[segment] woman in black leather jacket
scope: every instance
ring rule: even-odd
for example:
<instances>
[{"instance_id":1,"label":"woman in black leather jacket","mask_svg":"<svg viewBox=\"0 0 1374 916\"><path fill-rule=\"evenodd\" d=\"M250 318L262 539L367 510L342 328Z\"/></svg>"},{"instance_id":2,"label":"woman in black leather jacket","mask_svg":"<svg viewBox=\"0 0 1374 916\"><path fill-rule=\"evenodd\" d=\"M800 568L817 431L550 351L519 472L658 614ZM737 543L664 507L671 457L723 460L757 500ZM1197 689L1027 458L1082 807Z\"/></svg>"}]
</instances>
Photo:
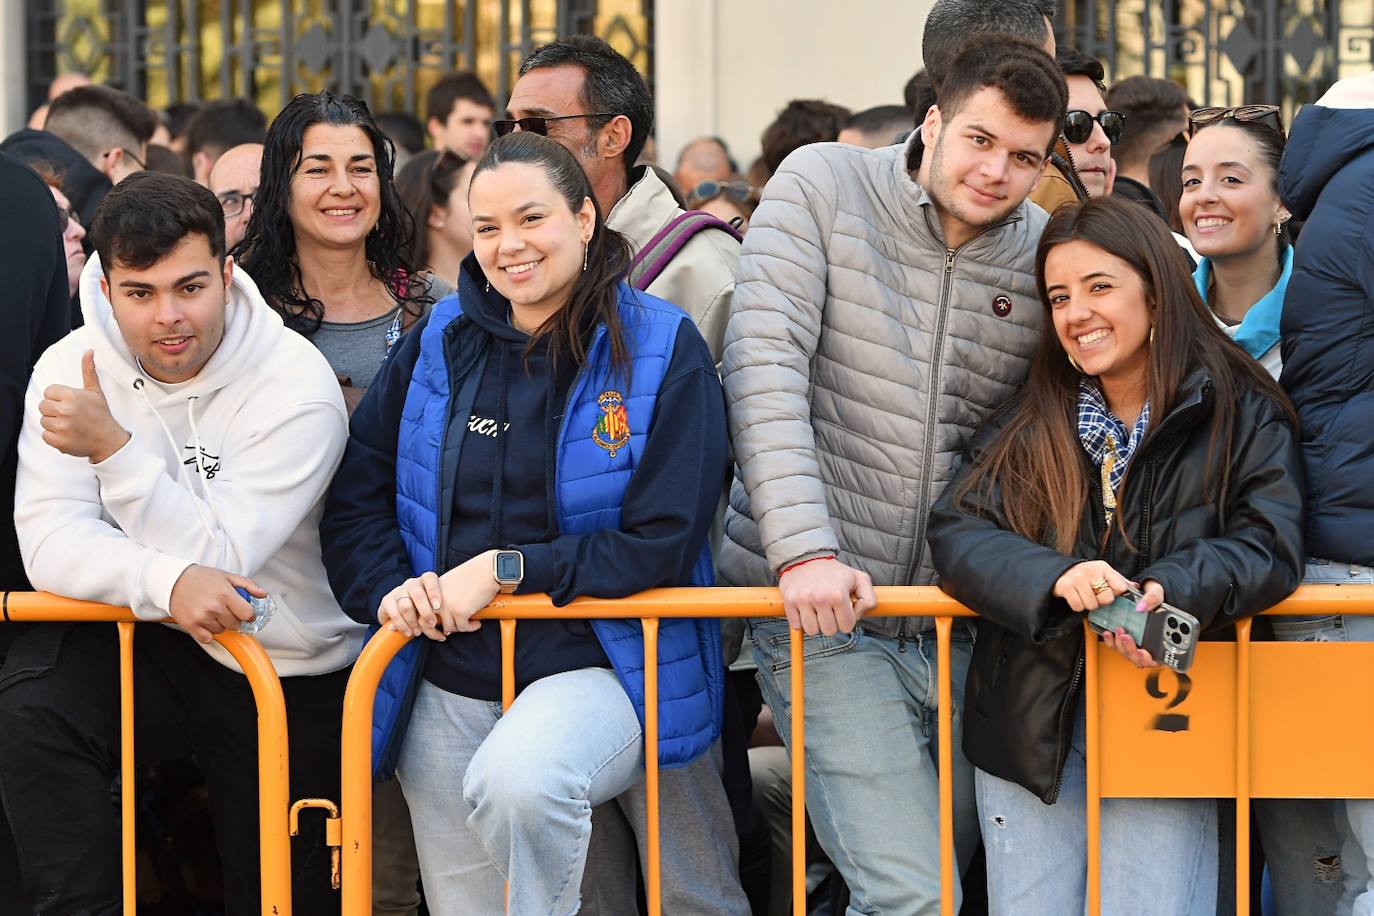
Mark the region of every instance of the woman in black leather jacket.
<instances>
[{"instance_id":1,"label":"woman in black leather jacket","mask_svg":"<svg viewBox=\"0 0 1374 916\"><path fill-rule=\"evenodd\" d=\"M929 539L944 590L982 615L965 698L964 751L976 766L980 820L997 831L986 836L991 912L1054 916L1083 912L1086 891L1082 682L1084 659L1083 612L1107 605L1135 582L1145 594L1138 611L1167 602L1195 615L1209 634L1281 601L1297 587L1302 567L1302 483L1292 408L1270 378L1214 325L1164 224L1130 202L1095 199L1062 209L1050 220L1039 246L1036 276L1048 319L1022 396L993 417L973 440L969 463L933 509ZM1109 799L1102 802L1102 911L1117 916L1212 913L1218 872L1215 801L1208 800ZM1155 663L1120 630L1102 638L1139 667Z\"/></svg>"}]
</instances>

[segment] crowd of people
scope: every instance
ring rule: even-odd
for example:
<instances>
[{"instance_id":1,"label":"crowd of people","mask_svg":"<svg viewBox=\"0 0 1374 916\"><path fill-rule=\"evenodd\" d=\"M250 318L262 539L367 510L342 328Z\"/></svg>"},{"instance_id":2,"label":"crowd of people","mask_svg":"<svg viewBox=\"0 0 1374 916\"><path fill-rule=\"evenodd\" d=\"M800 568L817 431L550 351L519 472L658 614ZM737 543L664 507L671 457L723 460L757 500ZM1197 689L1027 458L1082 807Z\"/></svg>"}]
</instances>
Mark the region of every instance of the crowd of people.
<instances>
[{"instance_id":1,"label":"crowd of people","mask_svg":"<svg viewBox=\"0 0 1374 916\"><path fill-rule=\"evenodd\" d=\"M1198 107L1176 83L1137 75L1106 86L1102 62L1056 42L1047 0L936 0L903 102L855 112L819 99L792 100L762 133L760 158L743 169L719 137L685 145L671 172L653 161L653 98L634 65L597 37L568 36L530 52L502 110L473 73L447 73L429 91L424 120L328 92L299 95L270 120L242 98L155 111L118 89L64 76L29 126L0 142L0 265L14 322L1 357L0 586L126 606L147 622L134 641L140 807L139 895L151 912L259 912L255 707L244 677L215 635L251 631L275 664L287 700L293 797L338 798L341 703L353 660L379 628L410 637L382 680L373 727L375 914L633 914L642 904L646 840L643 636L637 621L550 619L519 624L514 705L502 712L500 632L474 616L503 592L619 598L658 586L777 586L785 618L663 620L658 634L663 912L682 915L791 913L790 638L805 633L808 912L926 916L940 911L937 651L929 618L873 617L876 585L938 585L980 616L953 624L955 889L962 912L1050 916L1086 911L1084 615L1128 595L1137 612L1183 608L1214 641L1308 582L1374 584L1374 359L1374 256L1370 252L1374 162L1374 74L1339 82L1285 126L1279 106ZM121 912L118 639L106 624L3 624L0 637L0 915ZM1215 799L1109 799L1102 802L1102 912L1111 916L1233 914L1234 803ZM1278 916L1374 915L1374 801L1256 801L1255 877ZM306 820L291 849L296 911L337 913L323 823ZM1273 640L1374 641L1366 619L1336 615L1266 623ZM1160 663L1121 627L1100 639L1137 668Z\"/></svg>"}]
</instances>

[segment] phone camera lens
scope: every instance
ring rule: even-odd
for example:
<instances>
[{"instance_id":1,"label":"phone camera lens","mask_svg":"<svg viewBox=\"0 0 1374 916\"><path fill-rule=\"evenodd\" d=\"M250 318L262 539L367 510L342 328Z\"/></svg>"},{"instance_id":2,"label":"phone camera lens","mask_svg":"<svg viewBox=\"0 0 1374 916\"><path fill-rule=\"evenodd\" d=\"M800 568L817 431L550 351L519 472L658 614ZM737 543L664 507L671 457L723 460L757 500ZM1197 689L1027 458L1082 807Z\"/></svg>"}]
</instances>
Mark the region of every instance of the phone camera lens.
<instances>
[{"instance_id":1,"label":"phone camera lens","mask_svg":"<svg viewBox=\"0 0 1374 916\"><path fill-rule=\"evenodd\" d=\"M1168 625L1172 628L1177 628L1179 624L1178 620L1172 616L1168 616L1167 621Z\"/></svg>"},{"instance_id":2,"label":"phone camera lens","mask_svg":"<svg viewBox=\"0 0 1374 916\"><path fill-rule=\"evenodd\" d=\"M1181 644L1182 638L1179 633L1175 632L1170 634L1170 640L1176 645Z\"/></svg>"},{"instance_id":3,"label":"phone camera lens","mask_svg":"<svg viewBox=\"0 0 1374 916\"><path fill-rule=\"evenodd\" d=\"M1190 626L1186 623L1180 623L1179 626L1179 630L1185 635L1189 635L1191 631Z\"/></svg>"}]
</instances>

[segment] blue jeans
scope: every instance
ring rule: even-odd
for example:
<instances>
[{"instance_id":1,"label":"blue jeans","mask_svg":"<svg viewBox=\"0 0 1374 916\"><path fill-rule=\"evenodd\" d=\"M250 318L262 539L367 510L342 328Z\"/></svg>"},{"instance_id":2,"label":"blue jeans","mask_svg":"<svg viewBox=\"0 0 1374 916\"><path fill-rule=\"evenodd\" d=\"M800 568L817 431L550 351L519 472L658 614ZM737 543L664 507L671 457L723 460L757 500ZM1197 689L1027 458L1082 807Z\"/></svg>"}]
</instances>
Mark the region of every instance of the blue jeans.
<instances>
[{"instance_id":1,"label":"blue jeans","mask_svg":"<svg viewBox=\"0 0 1374 916\"><path fill-rule=\"evenodd\" d=\"M978 811L984 831L990 916L1068 916L1086 912L1086 784L1083 704L1081 699L1058 802L1048 806L1023 787L979 770L976 774ZM1110 798L1101 801L1101 913L1105 916L1213 916L1216 911L1218 871L1217 802L1213 799L1158 799Z\"/></svg>"},{"instance_id":2,"label":"blue jeans","mask_svg":"<svg viewBox=\"0 0 1374 916\"><path fill-rule=\"evenodd\" d=\"M1278 910L1284 916L1344 916L1353 912L1366 916L1374 915L1374 886L1369 875L1374 866L1374 801L1356 800L1293 799L1256 801L1257 819ZM1374 617L1333 615L1317 617L1271 617L1275 638L1281 641L1374 641ZM1367 567L1311 558L1305 569L1303 584L1374 584L1374 571Z\"/></svg>"},{"instance_id":3,"label":"blue jeans","mask_svg":"<svg viewBox=\"0 0 1374 916\"><path fill-rule=\"evenodd\" d=\"M940 886L938 813L936 640L933 631L912 637L904 643L857 629L854 633L805 638L806 803L818 842L839 870L852 894L847 916L934 916L939 913ZM963 755L960 738L964 685L972 650L972 629L957 622L951 648L952 671L956 872L956 911L961 897L957 876L974 852L978 838L971 767ZM749 621L759 681L783 739L790 742L791 718L789 632L786 619L766 618Z\"/></svg>"},{"instance_id":4,"label":"blue jeans","mask_svg":"<svg viewBox=\"0 0 1374 916\"><path fill-rule=\"evenodd\" d=\"M398 762L398 774L411 814L427 903L434 916L507 913L511 916L562 916L576 912L591 827L591 809L643 781L643 734L635 711L613 670L582 669L542 678L525 689L503 717L500 704L461 697L422 681ZM504 881L509 879L509 909L504 906Z\"/></svg>"}]
</instances>

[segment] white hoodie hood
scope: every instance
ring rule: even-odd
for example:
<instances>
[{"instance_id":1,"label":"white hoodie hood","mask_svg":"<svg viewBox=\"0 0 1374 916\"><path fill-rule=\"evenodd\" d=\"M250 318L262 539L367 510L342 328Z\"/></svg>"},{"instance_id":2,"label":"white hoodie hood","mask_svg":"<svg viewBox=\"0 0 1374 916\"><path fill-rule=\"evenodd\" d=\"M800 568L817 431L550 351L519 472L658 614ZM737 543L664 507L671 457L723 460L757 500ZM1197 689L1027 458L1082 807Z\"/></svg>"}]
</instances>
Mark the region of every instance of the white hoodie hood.
<instances>
[{"instance_id":1,"label":"white hoodie hood","mask_svg":"<svg viewBox=\"0 0 1374 916\"><path fill-rule=\"evenodd\" d=\"M174 583L189 565L198 564L248 576L270 592L278 611L258 636L282 676L325 673L349 665L362 645L363 629L341 612L329 588L320 556L318 526L325 491L342 455L348 423L338 383L324 358L310 342L286 328L243 270L234 269L222 342L195 379L165 386L144 373L126 344L100 286L99 256L92 256L82 273L80 291L85 326L50 348L39 361L28 389L16 493L16 521L26 568L35 587L72 597L129 606L144 619L166 620ZM112 415L132 435L127 445L99 464L63 454L42 441L37 406L49 384L81 387L81 359L86 350L94 350L96 370ZM238 667L216 643L207 650L229 668Z\"/></svg>"}]
</instances>

